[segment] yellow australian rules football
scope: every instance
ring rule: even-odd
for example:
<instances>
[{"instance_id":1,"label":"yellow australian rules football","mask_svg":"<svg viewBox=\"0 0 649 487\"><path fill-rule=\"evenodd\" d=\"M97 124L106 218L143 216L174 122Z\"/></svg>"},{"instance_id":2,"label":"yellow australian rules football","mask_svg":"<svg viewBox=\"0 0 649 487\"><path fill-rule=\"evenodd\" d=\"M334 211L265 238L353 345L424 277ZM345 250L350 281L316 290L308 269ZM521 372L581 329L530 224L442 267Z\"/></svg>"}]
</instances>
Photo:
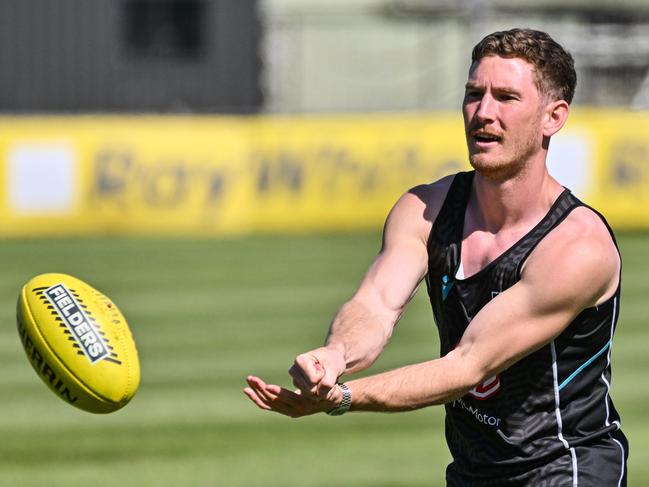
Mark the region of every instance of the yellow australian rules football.
<instances>
[{"instance_id":1,"label":"yellow australian rules football","mask_svg":"<svg viewBox=\"0 0 649 487\"><path fill-rule=\"evenodd\" d=\"M24 349L30 362L38 375L55 394L69 404L91 413L110 413L123 407L131 400L138 388L140 380L140 368L136 346L126 320L116 305L107 297L80 279L65 274L49 273L39 275L30 280L22 289L17 303L17 326Z\"/></svg>"}]
</instances>

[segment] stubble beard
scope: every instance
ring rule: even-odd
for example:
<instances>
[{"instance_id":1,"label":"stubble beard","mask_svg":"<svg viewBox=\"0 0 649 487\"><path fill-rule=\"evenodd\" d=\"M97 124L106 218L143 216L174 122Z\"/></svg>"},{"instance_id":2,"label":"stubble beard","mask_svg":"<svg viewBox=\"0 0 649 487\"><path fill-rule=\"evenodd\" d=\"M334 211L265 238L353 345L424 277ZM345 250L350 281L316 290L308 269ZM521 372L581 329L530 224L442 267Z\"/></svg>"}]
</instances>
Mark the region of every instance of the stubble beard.
<instances>
[{"instance_id":1,"label":"stubble beard","mask_svg":"<svg viewBox=\"0 0 649 487\"><path fill-rule=\"evenodd\" d=\"M485 178L495 182L499 182L519 178L525 171L529 162L538 150L537 145L531 136L511 148L509 157L505 154L500 157L495 157L488 153L484 152L477 152L469 155L469 161L472 167Z\"/></svg>"}]
</instances>

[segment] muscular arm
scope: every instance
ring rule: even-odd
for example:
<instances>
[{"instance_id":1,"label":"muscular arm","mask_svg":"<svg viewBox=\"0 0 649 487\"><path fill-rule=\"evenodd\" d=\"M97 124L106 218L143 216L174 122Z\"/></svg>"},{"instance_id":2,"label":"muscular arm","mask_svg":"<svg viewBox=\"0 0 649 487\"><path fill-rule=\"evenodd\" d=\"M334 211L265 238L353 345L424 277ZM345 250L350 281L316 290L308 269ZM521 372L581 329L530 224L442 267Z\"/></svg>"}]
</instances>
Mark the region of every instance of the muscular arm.
<instances>
[{"instance_id":1,"label":"muscular arm","mask_svg":"<svg viewBox=\"0 0 649 487\"><path fill-rule=\"evenodd\" d=\"M548 343L560 334L582 310L611 298L617 288L620 268L619 255L604 225L590 210L580 208L575 210L538 245L524 266L520 281L488 303L471 321L457 347L444 357L347 382L352 392L352 410L381 411L402 411L448 402L462 396L472 388ZM295 393L249 376L246 394L261 408L292 416L300 416L330 409L341 403L342 395L339 387L333 387L340 374L368 367L381 351L408 300L426 271L425 246L415 238L402 238L396 226L407 219L407 209L413 200L404 197L396 207L386 226L385 245L356 294L341 310L332 324L326 347L312 351L315 355L313 372ZM392 286L392 274L400 276L400 285ZM307 370L298 361L306 355L297 358L294 369ZM406 264L411 270L402 272ZM403 208L406 215L398 214Z\"/></svg>"},{"instance_id":2,"label":"muscular arm","mask_svg":"<svg viewBox=\"0 0 649 487\"><path fill-rule=\"evenodd\" d=\"M393 411L408 410L451 401L463 395L476 385L507 368L520 359L545 345L561 333L582 310L610 297L618 286L619 258L609 236L597 222L584 224L576 214L537 248L530 258L518 283L496 297L475 316L456 348L444 357L354 381L348 383L353 395L353 410Z\"/></svg>"},{"instance_id":3,"label":"muscular arm","mask_svg":"<svg viewBox=\"0 0 649 487\"><path fill-rule=\"evenodd\" d=\"M488 303L471 321L457 347L444 357L347 382L352 394L352 411L404 411L449 402L461 396L486 379L504 370L523 357L542 347L559 335L582 310L600 303L611 297L617 288L620 267L619 256L602 223L582 216L587 210L577 209L537 247L526 263L520 281ZM295 417L331 409L342 402L340 387L333 387L320 401L300 392L294 393L275 385L268 385L256 378L249 379L248 395L262 409L272 410ZM351 346L348 350L359 350Z\"/></svg>"},{"instance_id":4,"label":"muscular arm","mask_svg":"<svg viewBox=\"0 0 649 487\"><path fill-rule=\"evenodd\" d=\"M386 344L405 307L414 294L427 269L427 241L431 226L449 187L452 177L447 177L433 184L416 187L401 197L390 213L385 224L382 248L352 298L342 306L331 323L326 341L323 347L299 355L289 371L297 390L293 392L276 385L266 383L257 376L248 376L245 394L261 409L276 411L291 416L300 416L330 409L341 400L340 388L334 386L341 375L367 368L376 360Z\"/></svg>"},{"instance_id":5,"label":"muscular arm","mask_svg":"<svg viewBox=\"0 0 649 487\"><path fill-rule=\"evenodd\" d=\"M425 196L413 190L400 198L386 220L381 251L373 262L353 297L341 307L331 323L324 347L308 352L297 357L290 373L299 389L324 396L329 392L340 376L365 369L377 359L388 341L395 326L427 270L427 239L431 223L426 220L427 204Z\"/></svg>"},{"instance_id":6,"label":"muscular arm","mask_svg":"<svg viewBox=\"0 0 649 487\"><path fill-rule=\"evenodd\" d=\"M382 249L368 271L354 296L342 306L332 322L326 341L326 346L339 349L345 357L345 373L355 372L369 367L377 358L389 339L407 304L414 294L427 269L426 233L420 229L426 228L423 218L424 203L412 194L405 194L391 212L386 222Z\"/></svg>"}]
</instances>

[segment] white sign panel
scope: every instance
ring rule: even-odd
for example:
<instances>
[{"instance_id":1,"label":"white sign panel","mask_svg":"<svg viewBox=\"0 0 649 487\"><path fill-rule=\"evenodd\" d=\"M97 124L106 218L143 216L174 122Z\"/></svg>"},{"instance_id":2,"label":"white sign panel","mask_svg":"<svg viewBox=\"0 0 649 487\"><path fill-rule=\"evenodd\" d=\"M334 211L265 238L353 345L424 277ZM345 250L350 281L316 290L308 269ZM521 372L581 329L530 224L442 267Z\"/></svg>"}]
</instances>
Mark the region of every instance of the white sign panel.
<instances>
[{"instance_id":1,"label":"white sign panel","mask_svg":"<svg viewBox=\"0 0 649 487\"><path fill-rule=\"evenodd\" d=\"M592 145L587 135L576 133L559 133L552 137L548 154L547 164L550 174L564 186L570 189L579 199L585 199L592 189L594 165L591 150Z\"/></svg>"},{"instance_id":2,"label":"white sign panel","mask_svg":"<svg viewBox=\"0 0 649 487\"><path fill-rule=\"evenodd\" d=\"M66 143L42 143L26 142L17 144L10 148L7 155L7 189L8 203L17 213L30 215L47 214L62 214L69 213L73 207L76 184L75 155L72 149Z\"/></svg>"}]
</instances>

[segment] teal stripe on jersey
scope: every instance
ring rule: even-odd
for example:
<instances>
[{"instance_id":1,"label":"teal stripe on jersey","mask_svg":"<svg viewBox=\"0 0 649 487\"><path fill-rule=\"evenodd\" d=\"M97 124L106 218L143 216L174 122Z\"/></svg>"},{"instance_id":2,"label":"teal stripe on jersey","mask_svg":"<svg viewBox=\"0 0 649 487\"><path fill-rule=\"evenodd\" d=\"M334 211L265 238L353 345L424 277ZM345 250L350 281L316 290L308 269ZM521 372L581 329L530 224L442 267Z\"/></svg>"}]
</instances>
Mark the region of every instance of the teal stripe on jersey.
<instances>
[{"instance_id":1,"label":"teal stripe on jersey","mask_svg":"<svg viewBox=\"0 0 649 487\"><path fill-rule=\"evenodd\" d=\"M610 339L605 345L605 346L589 359L578 368L567 378L559 385L559 390L563 389L566 385L570 382L580 373L595 360L609 348L611 344Z\"/></svg>"}]
</instances>

